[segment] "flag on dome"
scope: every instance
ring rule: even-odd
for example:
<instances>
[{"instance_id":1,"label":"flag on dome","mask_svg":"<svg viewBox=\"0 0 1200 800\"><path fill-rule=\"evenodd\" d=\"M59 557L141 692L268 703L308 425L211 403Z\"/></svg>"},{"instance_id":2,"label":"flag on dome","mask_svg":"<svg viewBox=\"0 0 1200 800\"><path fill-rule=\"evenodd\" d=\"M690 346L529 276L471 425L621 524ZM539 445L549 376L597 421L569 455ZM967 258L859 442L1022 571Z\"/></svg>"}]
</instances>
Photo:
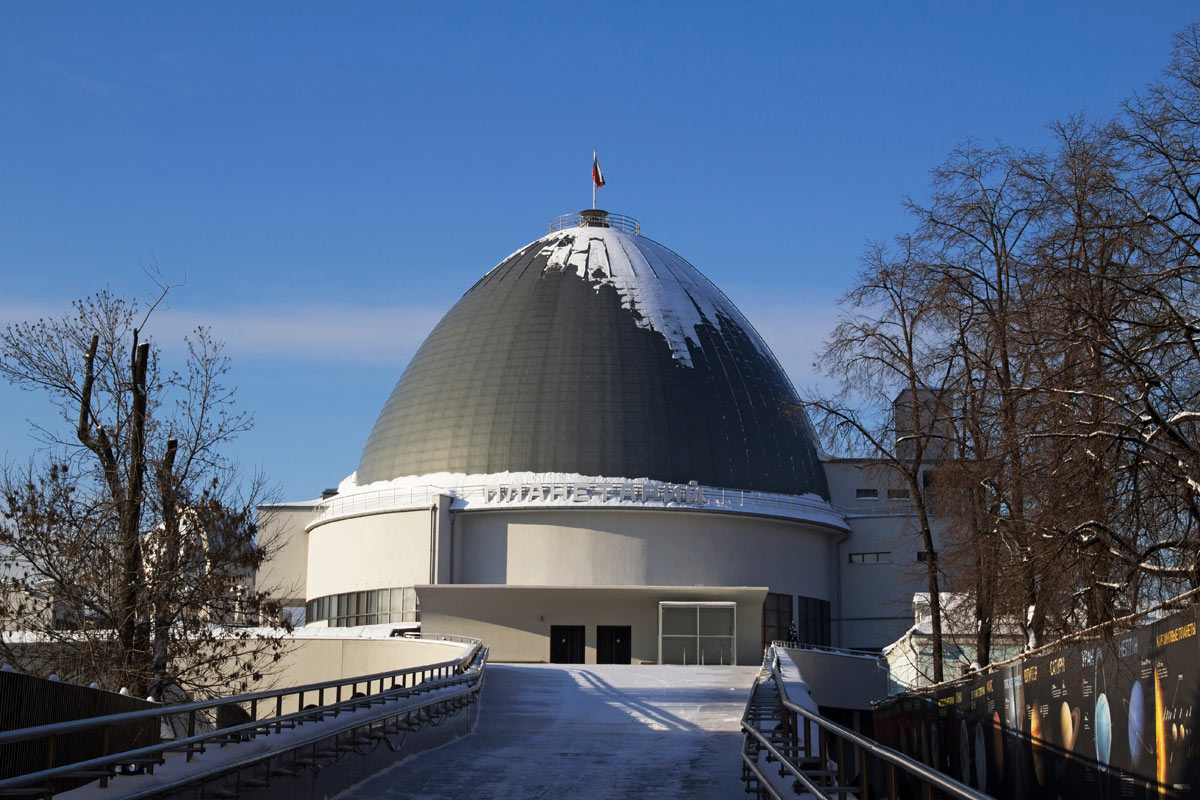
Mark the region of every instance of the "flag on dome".
<instances>
[{"instance_id":1,"label":"flag on dome","mask_svg":"<svg viewBox=\"0 0 1200 800\"><path fill-rule=\"evenodd\" d=\"M595 187L601 187L605 185L605 181L597 160L596 151L594 151L593 158L592 176Z\"/></svg>"}]
</instances>

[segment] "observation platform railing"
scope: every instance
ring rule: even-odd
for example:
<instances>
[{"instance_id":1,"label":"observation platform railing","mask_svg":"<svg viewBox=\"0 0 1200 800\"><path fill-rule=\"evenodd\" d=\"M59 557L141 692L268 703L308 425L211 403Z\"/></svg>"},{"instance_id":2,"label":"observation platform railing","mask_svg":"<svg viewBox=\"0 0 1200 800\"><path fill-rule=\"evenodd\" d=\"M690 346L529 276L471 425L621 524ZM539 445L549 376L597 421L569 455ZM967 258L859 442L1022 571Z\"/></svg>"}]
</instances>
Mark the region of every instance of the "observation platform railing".
<instances>
[{"instance_id":1,"label":"observation platform railing","mask_svg":"<svg viewBox=\"0 0 1200 800\"><path fill-rule=\"evenodd\" d=\"M867 800L873 798L947 797L959 800L991 800L986 795L900 753L825 718L811 707L806 708L789 696L787 683L781 674L780 658L789 658L782 650L772 646L764 659L763 671L753 687L740 724L743 731L742 770L748 793L778 799L806 793L821 800Z\"/></svg>"},{"instance_id":2,"label":"observation platform railing","mask_svg":"<svg viewBox=\"0 0 1200 800\"><path fill-rule=\"evenodd\" d=\"M477 701L489 652L479 639L444 634L420 634L420 639L455 642L470 645L460 658L427 665L284 688L52 724L0 733L0 748L28 742L49 742L50 765L30 765L29 773L0 780L0 797L49 797L80 784L80 779L97 780L106 797L121 798L164 796L191 786L236 776L239 786L262 788L269 784L271 776L291 776L304 767L317 768L332 756L393 735L421 729ZM154 720L169 735L157 743L55 767L56 744L80 732L102 731ZM201 758L206 752L277 735L279 742L241 757ZM173 768L171 778L125 791L121 783L135 783L124 776L151 774L165 764ZM211 796L240 796L240 792L217 791ZM240 780L243 771L253 773L251 780ZM192 766L186 769L174 769L180 761ZM229 725L231 716L246 720Z\"/></svg>"},{"instance_id":3,"label":"observation platform railing","mask_svg":"<svg viewBox=\"0 0 1200 800\"><path fill-rule=\"evenodd\" d=\"M549 233L561 230L579 227L605 227L612 228L636 235L640 235L640 223L634 218L620 214L601 212L589 213L585 211L561 215L552 219L549 225Z\"/></svg>"}]
</instances>

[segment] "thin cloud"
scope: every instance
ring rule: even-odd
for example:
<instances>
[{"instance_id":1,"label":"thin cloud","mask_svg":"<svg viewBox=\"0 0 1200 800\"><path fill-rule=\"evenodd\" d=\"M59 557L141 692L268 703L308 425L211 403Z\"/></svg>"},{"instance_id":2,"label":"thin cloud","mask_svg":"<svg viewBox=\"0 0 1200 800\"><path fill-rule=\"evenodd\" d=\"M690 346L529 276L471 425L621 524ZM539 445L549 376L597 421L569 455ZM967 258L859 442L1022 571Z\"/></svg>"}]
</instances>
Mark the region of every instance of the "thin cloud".
<instances>
[{"instance_id":1,"label":"thin cloud","mask_svg":"<svg viewBox=\"0 0 1200 800\"><path fill-rule=\"evenodd\" d=\"M444 310L415 307L360 306L347 305L290 305L246 306L219 309L158 308L147 325L147 333L168 353L175 351L184 337L202 325L210 328L215 338L225 343L227 353L235 358L266 359L350 365L403 367L438 321ZM22 304L0 304L0 326L46 318L61 318L70 313L70 307L33 302Z\"/></svg>"},{"instance_id":2,"label":"thin cloud","mask_svg":"<svg viewBox=\"0 0 1200 800\"><path fill-rule=\"evenodd\" d=\"M242 307L220 310L168 309L154 320L152 333L161 341L178 340L199 326L209 326L216 338L225 343L231 356L377 366L403 366L442 316L441 312L424 308L344 305L318 306L290 306Z\"/></svg>"}]
</instances>

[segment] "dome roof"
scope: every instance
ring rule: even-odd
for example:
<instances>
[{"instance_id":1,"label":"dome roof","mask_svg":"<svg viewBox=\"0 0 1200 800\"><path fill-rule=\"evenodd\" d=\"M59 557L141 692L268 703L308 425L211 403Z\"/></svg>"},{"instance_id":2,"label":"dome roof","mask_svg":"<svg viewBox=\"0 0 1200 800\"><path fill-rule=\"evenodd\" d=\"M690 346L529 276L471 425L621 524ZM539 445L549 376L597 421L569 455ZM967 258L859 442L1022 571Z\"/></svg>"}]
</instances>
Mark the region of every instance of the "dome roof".
<instances>
[{"instance_id":1,"label":"dome roof","mask_svg":"<svg viewBox=\"0 0 1200 800\"><path fill-rule=\"evenodd\" d=\"M791 383L761 337L722 292L677 254L650 239L607 225L602 215L580 217L587 226L555 231L514 253L478 281L439 322L401 376L371 431L359 463L357 484L436 473L492 474L504 472L572 473L591 476L638 478L792 494L829 495L810 425Z\"/></svg>"}]
</instances>

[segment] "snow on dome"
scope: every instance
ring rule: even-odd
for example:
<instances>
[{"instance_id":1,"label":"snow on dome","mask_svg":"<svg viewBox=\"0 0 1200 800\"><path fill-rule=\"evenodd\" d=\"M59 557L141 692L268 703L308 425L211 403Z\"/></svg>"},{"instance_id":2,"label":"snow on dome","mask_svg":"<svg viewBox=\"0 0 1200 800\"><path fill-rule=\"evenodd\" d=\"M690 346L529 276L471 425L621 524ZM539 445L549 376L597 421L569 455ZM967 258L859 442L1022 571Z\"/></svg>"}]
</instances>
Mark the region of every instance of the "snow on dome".
<instances>
[{"instance_id":1,"label":"snow on dome","mask_svg":"<svg viewBox=\"0 0 1200 800\"><path fill-rule=\"evenodd\" d=\"M674 357L689 367L693 366L687 343L698 344L695 328L707 322L719 327L721 318L736 318L742 316L717 288L675 253L651 240L615 229L602 227L581 227L551 234L538 241L544 244L538 255L547 255L545 270L568 270L595 286L597 292L604 286L614 287L622 301L622 307L634 313L639 326L655 331L665 338ZM766 346L754 331L753 338L759 350L767 352Z\"/></svg>"}]
</instances>

